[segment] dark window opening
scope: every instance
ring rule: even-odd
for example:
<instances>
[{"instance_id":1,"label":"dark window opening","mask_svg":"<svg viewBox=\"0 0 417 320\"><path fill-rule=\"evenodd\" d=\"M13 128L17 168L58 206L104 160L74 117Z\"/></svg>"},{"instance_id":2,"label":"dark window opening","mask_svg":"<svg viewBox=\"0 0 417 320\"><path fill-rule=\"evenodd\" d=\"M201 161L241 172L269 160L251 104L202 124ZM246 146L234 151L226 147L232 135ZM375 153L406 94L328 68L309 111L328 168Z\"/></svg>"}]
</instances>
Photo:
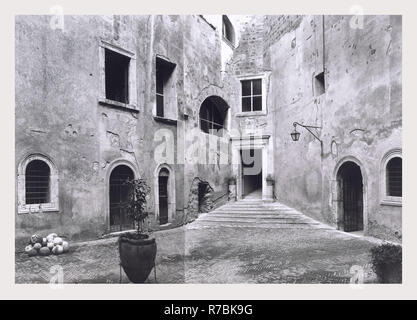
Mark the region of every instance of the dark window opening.
<instances>
[{"instance_id":1,"label":"dark window opening","mask_svg":"<svg viewBox=\"0 0 417 320\"><path fill-rule=\"evenodd\" d=\"M401 197L402 197L402 158L398 157L395 157L390 160L387 164L386 170L387 169L386 175L387 179L387 192L388 196Z\"/></svg>"},{"instance_id":2,"label":"dark window opening","mask_svg":"<svg viewBox=\"0 0 417 320\"><path fill-rule=\"evenodd\" d=\"M325 93L325 81L324 72L320 72L322 73L317 74L314 79L314 88L315 96L319 96Z\"/></svg>"},{"instance_id":3,"label":"dark window opening","mask_svg":"<svg viewBox=\"0 0 417 320\"><path fill-rule=\"evenodd\" d=\"M105 83L106 99L128 104L129 102L129 93L128 89L129 75L128 77L129 70L130 58L123 55L107 49L105 49Z\"/></svg>"},{"instance_id":4,"label":"dark window opening","mask_svg":"<svg viewBox=\"0 0 417 320\"><path fill-rule=\"evenodd\" d=\"M161 59L157 57L156 60L156 115L159 117L164 117L165 114L164 109L165 104L170 101L168 100L176 98L174 97L167 96L168 93L166 89L168 83L170 79L174 69L176 65L165 60Z\"/></svg>"},{"instance_id":5,"label":"dark window opening","mask_svg":"<svg viewBox=\"0 0 417 320\"><path fill-rule=\"evenodd\" d=\"M262 79L256 79L252 80L245 80L241 81L242 89L242 112L261 111L262 109Z\"/></svg>"},{"instance_id":6,"label":"dark window opening","mask_svg":"<svg viewBox=\"0 0 417 320\"><path fill-rule=\"evenodd\" d=\"M228 106L222 99L218 97L213 96L206 99L201 106L199 115L200 119L200 126L202 131L206 133L214 134L219 133L219 130L224 129L225 120L227 113Z\"/></svg>"},{"instance_id":7,"label":"dark window opening","mask_svg":"<svg viewBox=\"0 0 417 320\"><path fill-rule=\"evenodd\" d=\"M233 46L235 42L235 34L233 26L229 19L226 15L223 15L222 21L223 19L222 28L222 33L223 37L227 40L228 40Z\"/></svg>"},{"instance_id":8,"label":"dark window opening","mask_svg":"<svg viewBox=\"0 0 417 320\"><path fill-rule=\"evenodd\" d=\"M25 175L25 184L26 204L33 204L50 203L50 169L48 165L43 161L39 160L33 160L27 165Z\"/></svg>"}]
</instances>

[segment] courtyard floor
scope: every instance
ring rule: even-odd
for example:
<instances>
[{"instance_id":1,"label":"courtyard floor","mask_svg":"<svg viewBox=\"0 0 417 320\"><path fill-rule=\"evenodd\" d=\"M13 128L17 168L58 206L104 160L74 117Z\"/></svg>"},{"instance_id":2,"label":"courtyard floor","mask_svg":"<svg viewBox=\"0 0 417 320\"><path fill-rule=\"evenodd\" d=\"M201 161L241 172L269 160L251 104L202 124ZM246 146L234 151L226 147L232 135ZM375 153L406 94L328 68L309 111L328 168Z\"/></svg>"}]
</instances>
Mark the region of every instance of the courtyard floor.
<instances>
[{"instance_id":1,"label":"courtyard floor","mask_svg":"<svg viewBox=\"0 0 417 320\"><path fill-rule=\"evenodd\" d=\"M369 251L378 241L367 238L350 235L336 230L311 228L307 229L278 229L217 226L212 228L194 228L192 223L183 227L153 233L157 243L156 267L145 282L156 283L349 283L352 276L350 268L363 270L365 282L375 282L375 274L371 271ZM120 270L117 237L100 240L72 244L70 252L58 256L38 257L28 257L24 252L15 253L15 283L47 283L56 272L58 267L62 267L64 283L129 283L126 275Z\"/></svg>"}]
</instances>

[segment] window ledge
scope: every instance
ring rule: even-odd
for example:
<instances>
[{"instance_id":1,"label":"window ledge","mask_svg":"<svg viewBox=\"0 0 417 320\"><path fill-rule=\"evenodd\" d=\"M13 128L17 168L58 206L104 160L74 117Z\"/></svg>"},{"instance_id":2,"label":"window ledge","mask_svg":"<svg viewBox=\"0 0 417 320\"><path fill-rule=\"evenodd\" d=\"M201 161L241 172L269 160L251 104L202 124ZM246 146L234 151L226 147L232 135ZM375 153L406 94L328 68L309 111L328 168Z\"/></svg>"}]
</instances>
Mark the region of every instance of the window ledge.
<instances>
[{"instance_id":1,"label":"window ledge","mask_svg":"<svg viewBox=\"0 0 417 320\"><path fill-rule=\"evenodd\" d=\"M258 111L244 112L239 112L234 115L237 117L243 117L260 116L266 116L267 114L267 112L263 110L262 111Z\"/></svg>"},{"instance_id":2,"label":"window ledge","mask_svg":"<svg viewBox=\"0 0 417 320\"><path fill-rule=\"evenodd\" d=\"M394 197L393 198L389 198L382 200L380 204L382 205L389 206L397 206L401 207L402 205L402 198L398 198Z\"/></svg>"},{"instance_id":3,"label":"window ledge","mask_svg":"<svg viewBox=\"0 0 417 320\"><path fill-rule=\"evenodd\" d=\"M104 98L99 98L99 104L114 108L121 110L124 110L138 113L139 111L136 107L135 105L123 103L116 101Z\"/></svg>"},{"instance_id":4,"label":"window ledge","mask_svg":"<svg viewBox=\"0 0 417 320\"><path fill-rule=\"evenodd\" d=\"M154 120L158 122L159 122L171 125L177 125L177 120L173 119L166 118L157 116L154 116Z\"/></svg>"}]
</instances>

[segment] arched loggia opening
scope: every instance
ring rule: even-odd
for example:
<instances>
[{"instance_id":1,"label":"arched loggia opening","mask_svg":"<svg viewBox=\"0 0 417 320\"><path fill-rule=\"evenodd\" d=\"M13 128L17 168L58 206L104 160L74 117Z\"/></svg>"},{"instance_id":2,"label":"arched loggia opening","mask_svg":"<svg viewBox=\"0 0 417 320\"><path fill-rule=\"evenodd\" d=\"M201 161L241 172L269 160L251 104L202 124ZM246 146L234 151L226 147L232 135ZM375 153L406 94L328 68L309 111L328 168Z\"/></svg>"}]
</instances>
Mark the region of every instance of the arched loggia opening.
<instances>
[{"instance_id":1,"label":"arched loggia opening","mask_svg":"<svg viewBox=\"0 0 417 320\"><path fill-rule=\"evenodd\" d=\"M337 173L338 191L339 197L338 224L338 228L347 232L360 231L364 229L363 212L364 211L363 180L361 169L354 161L347 161L341 165Z\"/></svg>"}]
</instances>

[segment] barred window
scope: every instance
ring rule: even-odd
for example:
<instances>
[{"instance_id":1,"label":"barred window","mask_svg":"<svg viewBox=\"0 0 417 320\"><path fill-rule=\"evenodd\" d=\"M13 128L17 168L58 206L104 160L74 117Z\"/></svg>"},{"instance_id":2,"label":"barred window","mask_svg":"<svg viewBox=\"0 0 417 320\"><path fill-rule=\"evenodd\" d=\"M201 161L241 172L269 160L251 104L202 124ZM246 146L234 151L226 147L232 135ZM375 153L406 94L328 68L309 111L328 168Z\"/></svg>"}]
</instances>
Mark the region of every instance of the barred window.
<instances>
[{"instance_id":1,"label":"barred window","mask_svg":"<svg viewBox=\"0 0 417 320\"><path fill-rule=\"evenodd\" d=\"M25 179L25 190L26 204L33 204L50 203L50 169L48 165L44 161L38 160L33 160L28 164L26 168Z\"/></svg>"},{"instance_id":2,"label":"barred window","mask_svg":"<svg viewBox=\"0 0 417 320\"><path fill-rule=\"evenodd\" d=\"M20 162L17 171L17 186L18 214L28 213L49 212L59 212L59 177L57 169L51 159L44 155L40 154L30 154Z\"/></svg>"},{"instance_id":3,"label":"barred window","mask_svg":"<svg viewBox=\"0 0 417 320\"><path fill-rule=\"evenodd\" d=\"M386 181L387 189L387 195L389 196L398 197L402 197L402 158L398 157L394 157L387 163L386 170L386 175L387 183Z\"/></svg>"}]
</instances>

